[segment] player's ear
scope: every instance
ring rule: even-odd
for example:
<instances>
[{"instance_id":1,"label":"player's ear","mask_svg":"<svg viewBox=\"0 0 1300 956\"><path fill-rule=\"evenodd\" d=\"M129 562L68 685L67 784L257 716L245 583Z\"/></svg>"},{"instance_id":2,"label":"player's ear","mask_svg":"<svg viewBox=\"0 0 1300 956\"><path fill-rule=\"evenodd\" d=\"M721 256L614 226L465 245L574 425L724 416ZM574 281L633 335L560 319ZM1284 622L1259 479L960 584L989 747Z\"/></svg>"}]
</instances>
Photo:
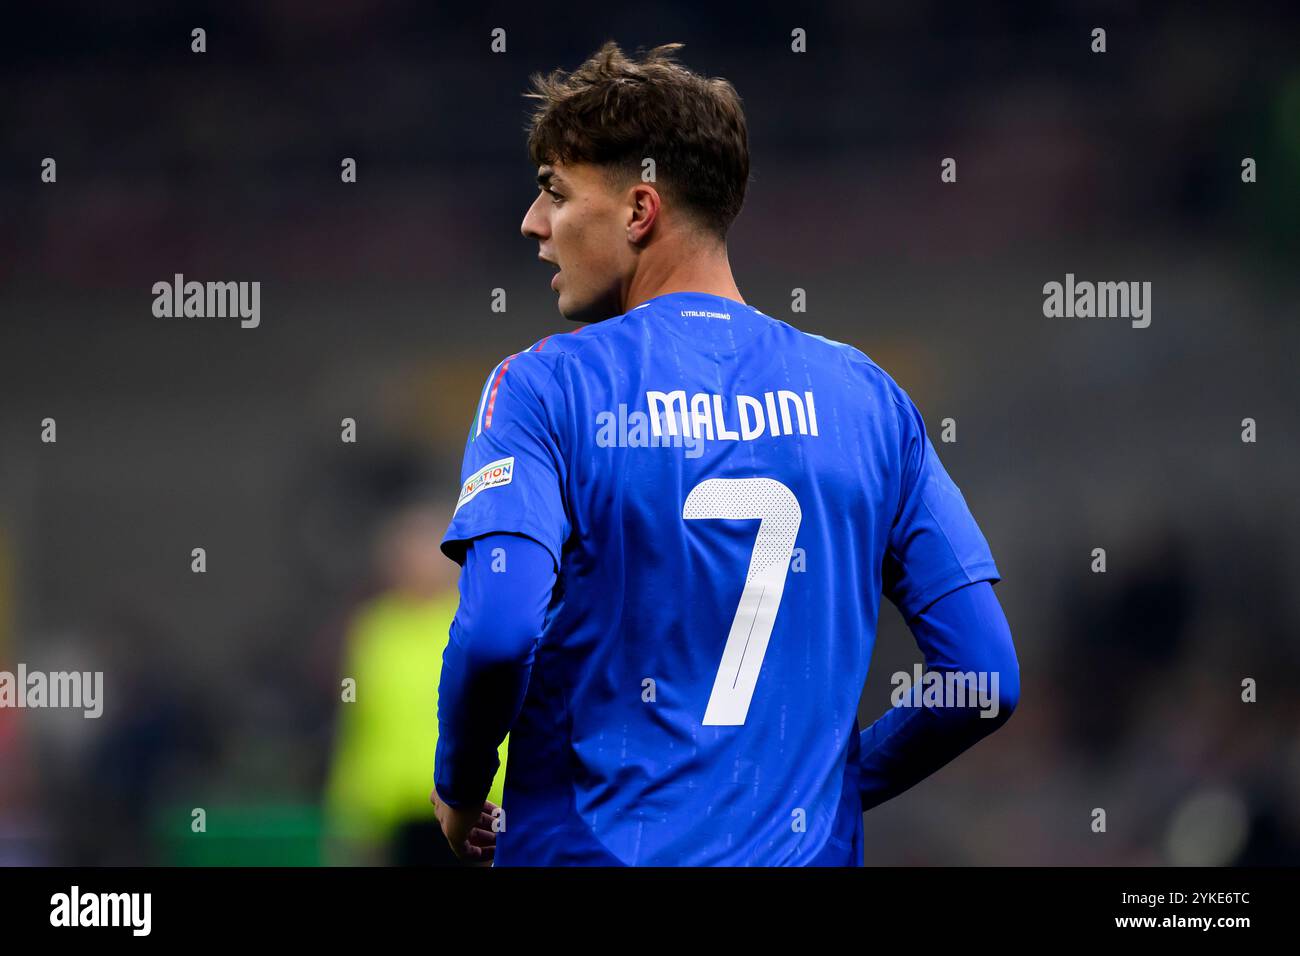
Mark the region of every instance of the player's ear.
<instances>
[{"instance_id":1,"label":"player's ear","mask_svg":"<svg viewBox=\"0 0 1300 956\"><path fill-rule=\"evenodd\" d=\"M661 196L651 183L639 182L630 187L629 196L627 233L629 242L638 243L647 237L658 218L661 208Z\"/></svg>"}]
</instances>

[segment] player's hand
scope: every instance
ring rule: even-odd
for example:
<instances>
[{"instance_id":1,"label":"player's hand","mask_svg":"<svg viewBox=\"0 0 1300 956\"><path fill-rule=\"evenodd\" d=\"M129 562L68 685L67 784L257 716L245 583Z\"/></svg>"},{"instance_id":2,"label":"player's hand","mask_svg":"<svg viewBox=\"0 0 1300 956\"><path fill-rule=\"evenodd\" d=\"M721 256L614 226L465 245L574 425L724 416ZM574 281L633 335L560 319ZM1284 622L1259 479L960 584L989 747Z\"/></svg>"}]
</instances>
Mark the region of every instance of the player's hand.
<instances>
[{"instance_id":1,"label":"player's hand","mask_svg":"<svg viewBox=\"0 0 1300 956\"><path fill-rule=\"evenodd\" d=\"M442 802L435 788L430 795L430 801L435 807L436 816L443 832L457 858L472 865L491 866L495 854L496 832L493 828L494 816L499 807L486 799L480 809L465 808L455 809Z\"/></svg>"}]
</instances>

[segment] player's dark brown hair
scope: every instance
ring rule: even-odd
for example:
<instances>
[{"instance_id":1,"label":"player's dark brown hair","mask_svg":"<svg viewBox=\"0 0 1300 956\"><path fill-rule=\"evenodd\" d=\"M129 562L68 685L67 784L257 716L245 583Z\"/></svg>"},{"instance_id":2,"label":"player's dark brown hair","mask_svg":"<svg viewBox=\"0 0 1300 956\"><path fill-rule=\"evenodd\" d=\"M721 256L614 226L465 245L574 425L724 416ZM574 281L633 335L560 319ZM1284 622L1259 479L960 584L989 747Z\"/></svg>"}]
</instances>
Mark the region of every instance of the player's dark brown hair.
<instances>
[{"instance_id":1,"label":"player's dark brown hair","mask_svg":"<svg viewBox=\"0 0 1300 956\"><path fill-rule=\"evenodd\" d=\"M728 80L698 75L671 59L681 43L664 44L631 59L611 40L574 71L532 75L533 91L524 95L539 101L528 128L528 151L534 165L587 162L607 168L621 182L640 176L644 157L655 160L656 187L683 206L700 226L722 239L742 207L749 173L747 127L739 96Z\"/></svg>"}]
</instances>

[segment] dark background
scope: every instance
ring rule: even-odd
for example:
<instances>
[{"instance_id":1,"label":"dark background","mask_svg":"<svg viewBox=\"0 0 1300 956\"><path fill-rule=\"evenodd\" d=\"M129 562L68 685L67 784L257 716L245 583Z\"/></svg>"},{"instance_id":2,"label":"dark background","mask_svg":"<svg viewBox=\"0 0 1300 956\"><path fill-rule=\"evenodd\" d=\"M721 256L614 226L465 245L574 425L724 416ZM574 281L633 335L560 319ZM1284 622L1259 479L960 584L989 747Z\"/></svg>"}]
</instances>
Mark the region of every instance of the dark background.
<instances>
[{"instance_id":1,"label":"dark background","mask_svg":"<svg viewBox=\"0 0 1300 956\"><path fill-rule=\"evenodd\" d=\"M0 668L104 670L106 713L98 722L60 711L0 711L0 862L140 863L184 861L192 806L218 807L239 826L223 861L311 862L338 707L338 670L348 615L379 586L370 541L381 522L409 501L445 499L456 486L462 442L484 377L499 359L566 325L519 223L536 190L523 138L530 73L577 65L608 38L628 49L681 40L685 65L733 81L748 111L754 178L729 246L744 298L767 313L861 348L907 388L992 546L1022 668L1021 705L1009 725L924 783L865 817L868 864L1300 863L1297 300L1300 289L1300 9L1290 4L1037 4L982 10L935 2L802 8L773 3L464 4L264 2L9 5L0 52ZM180 272L188 279L261 281L261 328L244 330L235 319L155 319L151 286ZM1153 321L1044 318L1042 286L1070 272L1083 280L1152 282ZM920 656L888 603L861 713L864 725L888 707L889 675ZM341 418L358 420L359 442L339 442ZM958 183L940 183L940 160L958 159ZM357 158L358 183L340 183L342 157ZM190 550L207 548L208 573L190 573ZM1094 26L1107 28L1108 53L1089 52ZM58 444L40 442L42 418L58 420ZM207 29L207 53L190 53L190 29ZM1240 702L1245 677L1259 681L1259 703ZM39 181L45 156L58 160L58 183ZM492 28L507 30L507 53L489 52ZM790 52L793 28L808 30L808 53ZM1258 160L1258 183L1240 181L1244 156ZM957 442L939 442L940 421L957 419ZM793 288L807 289L808 312L790 313ZM1108 573L1089 570L1095 547L1107 549ZM1090 831L1094 807L1108 810L1107 833ZM507 290L508 312L491 312L492 289ZM1241 442L1244 417L1258 421L1258 442Z\"/></svg>"}]
</instances>

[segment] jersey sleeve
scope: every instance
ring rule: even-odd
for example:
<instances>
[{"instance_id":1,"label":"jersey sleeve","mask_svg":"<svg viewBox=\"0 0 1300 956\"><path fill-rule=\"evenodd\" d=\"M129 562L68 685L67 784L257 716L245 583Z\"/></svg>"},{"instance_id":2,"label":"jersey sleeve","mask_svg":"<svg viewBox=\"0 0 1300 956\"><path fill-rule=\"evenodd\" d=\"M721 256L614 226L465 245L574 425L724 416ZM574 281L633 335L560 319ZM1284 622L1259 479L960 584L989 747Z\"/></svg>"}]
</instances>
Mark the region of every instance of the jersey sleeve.
<instances>
[{"instance_id":1,"label":"jersey sleeve","mask_svg":"<svg viewBox=\"0 0 1300 956\"><path fill-rule=\"evenodd\" d=\"M565 467L553 422L554 407L563 397L553 388L553 368L542 365L534 354L522 353L505 360L488 376L466 441L459 494L452 520L440 544L444 554L463 565L467 542L491 533L512 533L527 536L545 547L559 568L563 544L571 532L563 497Z\"/></svg>"},{"instance_id":2,"label":"jersey sleeve","mask_svg":"<svg viewBox=\"0 0 1300 956\"><path fill-rule=\"evenodd\" d=\"M908 706L894 706L859 734L857 763L859 793L864 812L920 782L1007 721L1018 704L1020 692L1019 665L1008 623L989 582L976 582L943 595L908 623L930 672L984 672L990 675L993 697L978 707L934 707L926 703L924 692L917 686L904 701Z\"/></svg>"},{"instance_id":3,"label":"jersey sleeve","mask_svg":"<svg viewBox=\"0 0 1300 956\"><path fill-rule=\"evenodd\" d=\"M882 587L885 595L909 621L937 599L962 586L980 581L996 582L1002 580L986 540L960 492L939 459L926 431L920 412L910 398L899 388L893 398L900 429L901 485L900 501L883 564Z\"/></svg>"}]
</instances>

